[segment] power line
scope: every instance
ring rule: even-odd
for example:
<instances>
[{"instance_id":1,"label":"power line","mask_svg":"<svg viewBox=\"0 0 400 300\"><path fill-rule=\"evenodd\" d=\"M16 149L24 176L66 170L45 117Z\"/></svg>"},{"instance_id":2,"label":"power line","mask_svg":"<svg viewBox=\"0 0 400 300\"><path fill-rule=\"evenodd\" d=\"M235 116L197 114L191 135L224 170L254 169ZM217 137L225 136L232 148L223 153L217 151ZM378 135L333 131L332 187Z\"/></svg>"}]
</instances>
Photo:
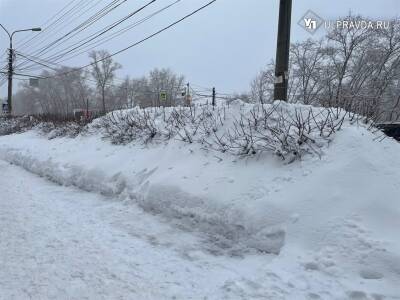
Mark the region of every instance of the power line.
<instances>
[{"instance_id":1,"label":"power line","mask_svg":"<svg viewBox=\"0 0 400 300\"><path fill-rule=\"evenodd\" d=\"M43 77L29 74L24 74L13 72L13 75L23 76L26 77L37 78L41 78ZM1 73L5 74L9 72L0 72Z\"/></svg>"},{"instance_id":2,"label":"power line","mask_svg":"<svg viewBox=\"0 0 400 300\"><path fill-rule=\"evenodd\" d=\"M60 45L89 27L114 10L127 1L128 0L113 0L113 1L91 16L83 22L65 34L53 41L47 45L39 49L31 54L38 55L42 55L49 52L53 48ZM78 16L82 15L100 2L103 0L100 0L93 6ZM23 62L19 67L24 64ZM119 3L119 1L123 1Z\"/></svg>"},{"instance_id":3,"label":"power line","mask_svg":"<svg viewBox=\"0 0 400 300\"><path fill-rule=\"evenodd\" d=\"M109 25L89 36L64 49L57 52L51 56L45 59L49 60L53 60L58 61L66 55L72 52L93 41L108 32L129 19L157 1L158 0L151 0L146 4L129 14L123 18ZM182 0L178 0L155 13L159 13L164 10L181 1ZM156 14L152 14L153 17ZM145 19L148 20L149 18ZM80 42L85 41L82 43Z\"/></svg>"},{"instance_id":4,"label":"power line","mask_svg":"<svg viewBox=\"0 0 400 300\"><path fill-rule=\"evenodd\" d=\"M53 71L57 71L56 72L60 71L60 69L56 69L57 67L60 68L66 68L71 69L71 67L66 66L56 63L50 62L46 62L48 61L38 58L37 58L27 55L17 52L16 54L24 57L30 61L34 62ZM113 79L121 82L121 83L125 82L126 79L116 77ZM45 77L41 76L33 75L29 75L35 77L42 79L45 79ZM50 63L56 67L49 66Z\"/></svg>"},{"instance_id":5,"label":"power line","mask_svg":"<svg viewBox=\"0 0 400 300\"><path fill-rule=\"evenodd\" d=\"M62 76L67 74L81 70L112 57L117 55L143 43L144 42L152 38L173 27L194 15L199 12L203 10L217 1L218 0L213 0L211 1L183 17L167 26L148 36L135 43L128 46L103 58L94 62L88 64L74 69L70 71L52 76L44 77L43 79Z\"/></svg>"},{"instance_id":6,"label":"power line","mask_svg":"<svg viewBox=\"0 0 400 300\"><path fill-rule=\"evenodd\" d=\"M176 21L165 27L152 34L141 40L112 54L107 56L102 59L78 68L74 68L73 70L59 74L55 74L51 76L35 76L37 78L44 79L48 79L66 75L86 68L90 66L119 54L142 43L171 28L204 9L212 4L218 0L213 0L204 5ZM54 69L41 61L44 61L40 59L32 59L30 56L32 55L26 55L22 54L25 58L35 62L35 63L39 63L49 68ZM28 76L33 76L35 75L25 75ZM18 54L21 55L21 53Z\"/></svg>"},{"instance_id":7,"label":"power line","mask_svg":"<svg viewBox=\"0 0 400 300\"><path fill-rule=\"evenodd\" d=\"M34 59L36 58L31 58L26 55L23 54L19 52L16 52L17 55L22 57L29 61L34 62L36 64L43 66L52 70L56 71L56 69L52 67L49 66L43 62L39 61L42 60L38 58ZM27 70L25 69L19 69L20 71L23 70Z\"/></svg>"},{"instance_id":8,"label":"power line","mask_svg":"<svg viewBox=\"0 0 400 300\"><path fill-rule=\"evenodd\" d=\"M60 71L60 69L56 69L57 67L60 68L66 68L71 69L70 67L59 64L58 63L48 62L45 60L38 58L33 57L28 55L18 52L16 53L18 56L22 56L24 57L30 61L34 62L53 71L57 71L56 72ZM120 82L120 83L124 83L126 80L127 79L117 78L119 77L114 77L114 80L116 80ZM46 78L42 76L32 75L27 75L30 76L35 77L40 79L44 79ZM116 86L118 85L109 84L108 85L117 87ZM86 80L94 82L96 83L95 81L88 79ZM49 66L50 63L56 67ZM1 76L1 71L0 74Z\"/></svg>"},{"instance_id":9,"label":"power line","mask_svg":"<svg viewBox=\"0 0 400 300\"><path fill-rule=\"evenodd\" d=\"M32 48L35 44L43 44L43 42L49 39L54 34L60 32L60 25L65 25L61 30L67 25L71 23L78 18L71 19L88 5L95 0L90 0L85 4L81 5L87 0L82 0L76 4L69 10L56 20L52 22L52 23L42 30L40 38L36 38L39 34L30 39L33 40L33 44L28 45ZM28 46L24 44L20 46L21 51ZM66 18L70 19L69 23L65 24L68 19ZM101 2L101 0L96 3L96 5ZM83 14L81 13L78 17L79 17ZM83 12L84 14L87 10ZM65 18L67 20L62 20ZM55 32L53 31L58 30Z\"/></svg>"},{"instance_id":10,"label":"power line","mask_svg":"<svg viewBox=\"0 0 400 300\"><path fill-rule=\"evenodd\" d=\"M42 48L42 50L38 53L35 55L43 54L43 55L49 52L53 46L59 43L63 40L63 44L64 43L99 20L106 15L117 8L121 5L127 1L128 0L122 0L122 3L117 3L121 0L114 0L108 5L77 26L73 29L54 41L52 42L48 45Z\"/></svg>"},{"instance_id":11,"label":"power line","mask_svg":"<svg viewBox=\"0 0 400 300\"><path fill-rule=\"evenodd\" d=\"M104 11L108 9L119 0L114 0L108 4L99 11L92 15L86 20L75 27L70 31L52 41L48 44L30 53L38 56L44 52L47 52L58 46L64 42L66 37L72 34L83 27L86 28L95 22L95 19L91 24L90 22L97 17L101 16ZM103 0L99 0L93 5L84 11L75 18L71 20L68 24L63 24L63 22L58 25L65 25L60 29L55 32L56 33L62 31L66 26L66 25L70 24L90 10L101 2ZM90 0L90 1L80 8L81 10L89 4L90 4L94 1ZM42 45L45 40L47 40L53 36L48 36L41 42ZM21 64L17 66L19 67L22 65L26 64L26 61ZM36 41L38 43L40 39ZM73 17L76 14L74 13ZM78 33L71 36L78 34Z\"/></svg>"},{"instance_id":12,"label":"power line","mask_svg":"<svg viewBox=\"0 0 400 300\"><path fill-rule=\"evenodd\" d=\"M79 48L83 48L78 52L73 54L61 60L61 58L65 57L69 52L73 52L72 50L62 53L56 56L59 52L50 57L45 59L51 60L55 60L55 62L64 62L72 59L80 55L88 52L103 44L104 44L115 38L136 27L151 19L157 15L170 8L180 2L182 0L177 0L162 8L139 20L119 30L96 41L89 43L91 41L87 41L74 48L75 51ZM69 48L80 43L78 42L63 50L65 50Z\"/></svg>"},{"instance_id":13,"label":"power line","mask_svg":"<svg viewBox=\"0 0 400 300\"><path fill-rule=\"evenodd\" d=\"M56 17L60 14L68 7L74 2L77 0L72 0L59 11L49 19L40 26L43 30L32 37L31 38L27 37L21 40L16 43L16 47L22 47L34 39L37 38L38 35L43 34L54 22L47 26L46 25ZM57 21L56 19L55 23Z\"/></svg>"}]
</instances>

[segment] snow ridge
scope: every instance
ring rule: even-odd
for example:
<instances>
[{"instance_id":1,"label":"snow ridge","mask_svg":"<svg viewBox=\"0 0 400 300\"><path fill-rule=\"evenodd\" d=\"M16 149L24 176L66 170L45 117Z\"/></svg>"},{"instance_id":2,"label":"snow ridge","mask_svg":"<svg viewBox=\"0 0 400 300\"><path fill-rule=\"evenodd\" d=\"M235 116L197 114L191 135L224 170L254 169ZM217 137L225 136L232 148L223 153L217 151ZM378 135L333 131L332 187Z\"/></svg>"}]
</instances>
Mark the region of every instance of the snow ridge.
<instances>
[{"instance_id":1,"label":"snow ridge","mask_svg":"<svg viewBox=\"0 0 400 300\"><path fill-rule=\"evenodd\" d=\"M214 243L222 249L228 249L232 254L251 251L251 249L268 253L279 254L281 248L284 244L285 232L280 226L272 226L265 228L265 224L260 224L256 227L248 225L245 215L239 210L204 197L196 196L184 191L177 186L160 185L150 184L148 179L157 169L149 170L145 169L129 179L120 172L109 177L103 172L97 169L86 169L80 166L68 164L60 164L50 159L43 161L16 151L11 150L5 151L1 149L0 157L4 160L19 166L28 171L64 186L74 186L88 192L93 192L119 199L126 202L133 202L146 211L154 214L161 215L182 227L188 230L197 230L207 234Z\"/></svg>"}]
</instances>

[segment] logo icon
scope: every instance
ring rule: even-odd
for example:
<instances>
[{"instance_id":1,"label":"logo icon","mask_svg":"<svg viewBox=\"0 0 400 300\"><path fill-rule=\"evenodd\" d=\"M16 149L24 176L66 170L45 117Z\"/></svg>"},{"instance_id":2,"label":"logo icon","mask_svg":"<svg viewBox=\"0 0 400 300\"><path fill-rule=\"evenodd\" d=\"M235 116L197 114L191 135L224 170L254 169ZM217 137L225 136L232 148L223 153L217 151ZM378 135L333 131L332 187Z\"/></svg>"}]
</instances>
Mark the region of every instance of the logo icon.
<instances>
[{"instance_id":1,"label":"logo icon","mask_svg":"<svg viewBox=\"0 0 400 300\"><path fill-rule=\"evenodd\" d=\"M308 10L303 17L299 20L298 24L308 32L311 34L313 34L323 25L324 21L324 20L311 10Z\"/></svg>"}]
</instances>

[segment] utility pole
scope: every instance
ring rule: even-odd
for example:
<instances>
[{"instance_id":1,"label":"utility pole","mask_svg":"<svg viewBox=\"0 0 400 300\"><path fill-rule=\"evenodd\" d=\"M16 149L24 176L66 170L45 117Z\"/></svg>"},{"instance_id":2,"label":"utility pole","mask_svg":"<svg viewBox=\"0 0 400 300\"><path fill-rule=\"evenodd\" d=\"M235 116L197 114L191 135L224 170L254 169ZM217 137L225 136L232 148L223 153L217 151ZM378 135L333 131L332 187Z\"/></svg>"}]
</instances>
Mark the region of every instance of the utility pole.
<instances>
[{"instance_id":1,"label":"utility pole","mask_svg":"<svg viewBox=\"0 0 400 300\"><path fill-rule=\"evenodd\" d=\"M278 31L277 43L276 62L275 73L274 96L274 100L282 100L287 101L288 79L288 69L289 61L290 41L291 18L292 4L292 0L280 0L279 18Z\"/></svg>"},{"instance_id":2,"label":"utility pole","mask_svg":"<svg viewBox=\"0 0 400 300\"><path fill-rule=\"evenodd\" d=\"M130 102L129 91L129 83L127 83L126 90L126 107L129 108L130 108L131 100Z\"/></svg>"},{"instance_id":3,"label":"utility pole","mask_svg":"<svg viewBox=\"0 0 400 300\"><path fill-rule=\"evenodd\" d=\"M11 116L12 110L12 89L13 71L14 73L13 66L13 57L14 53L12 39L13 39L13 35L18 32L31 31L38 32L36 31L41 31L41 28L32 28L28 29L18 30L15 31L10 34L8 30L1 24L0 23L0 27L6 32L9 37L9 48L8 69L8 98L7 100L8 112Z\"/></svg>"},{"instance_id":4,"label":"utility pole","mask_svg":"<svg viewBox=\"0 0 400 300\"><path fill-rule=\"evenodd\" d=\"M89 99L87 96L86 101L86 120L90 119L89 118Z\"/></svg>"},{"instance_id":5,"label":"utility pole","mask_svg":"<svg viewBox=\"0 0 400 300\"><path fill-rule=\"evenodd\" d=\"M13 77L13 54L12 43L12 39L10 38L9 58L8 59L8 93L7 104L8 112L11 116L12 108L12 87L13 81L12 83Z\"/></svg>"},{"instance_id":6,"label":"utility pole","mask_svg":"<svg viewBox=\"0 0 400 300\"><path fill-rule=\"evenodd\" d=\"M190 104L190 84L188 81L187 86L186 101L186 105L189 106L190 106L191 102Z\"/></svg>"},{"instance_id":7,"label":"utility pole","mask_svg":"<svg viewBox=\"0 0 400 300\"><path fill-rule=\"evenodd\" d=\"M213 87L212 94L212 102L213 110L216 104L216 91L215 87Z\"/></svg>"}]
</instances>

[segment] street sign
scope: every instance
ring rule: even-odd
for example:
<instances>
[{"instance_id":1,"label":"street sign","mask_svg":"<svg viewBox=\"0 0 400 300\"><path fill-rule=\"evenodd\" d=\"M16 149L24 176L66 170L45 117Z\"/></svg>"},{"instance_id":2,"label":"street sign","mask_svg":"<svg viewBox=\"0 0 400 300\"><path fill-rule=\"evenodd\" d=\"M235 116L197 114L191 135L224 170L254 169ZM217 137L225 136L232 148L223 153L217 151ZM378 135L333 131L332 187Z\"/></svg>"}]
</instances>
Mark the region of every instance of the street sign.
<instances>
[{"instance_id":1,"label":"street sign","mask_svg":"<svg viewBox=\"0 0 400 300\"><path fill-rule=\"evenodd\" d=\"M8 104L7 103L3 103L2 106L2 111L4 114L8 114L9 110L8 108Z\"/></svg>"},{"instance_id":2,"label":"street sign","mask_svg":"<svg viewBox=\"0 0 400 300\"><path fill-rule=\"evenodd\" d=\"M38 87L39 85L39 79L37 78L29 78L29 85L32 87Z\"/></svg>"},{"instance_id":3,"label":"street sign","mask_svg":"<svg viewBox=\"0 0 400 300\"><path fill-rule=\"evenodd\" d=\"M166 101L167 99L167 92L165 91L161 91L160 94L160 100L162 101Z\"/></svg>"}]
</instances>

